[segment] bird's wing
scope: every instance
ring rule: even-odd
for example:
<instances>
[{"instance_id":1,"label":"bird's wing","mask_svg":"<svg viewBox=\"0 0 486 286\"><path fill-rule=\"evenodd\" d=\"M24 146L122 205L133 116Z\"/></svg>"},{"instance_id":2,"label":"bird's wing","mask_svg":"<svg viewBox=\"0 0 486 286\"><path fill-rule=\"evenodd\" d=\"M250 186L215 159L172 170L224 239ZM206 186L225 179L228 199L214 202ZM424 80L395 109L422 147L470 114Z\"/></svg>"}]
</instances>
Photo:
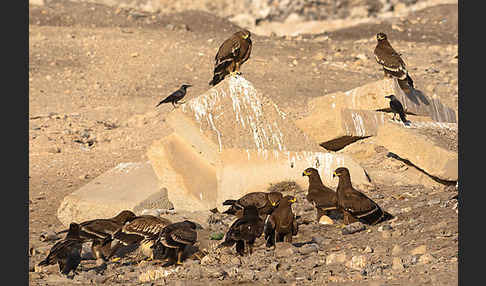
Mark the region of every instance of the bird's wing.
<instances>
[{"instance_id":1,"label":"bird's wing","mask_svg":"<svg viewBox=\"0 0 486 286\"><path fill-rule=\"evenodd\" d=\"M159 235L160 231L165 227L171 223L169 220L159 218L151 216L142 216L133 220L129 223L123 227L123 232L130 234L136 234L141 235L145 237L151 237Z\"/></svg>"},{"instance_id":2,"label":"bird's wing","mask_svg":"<svg viewBox=\"0 0 486 286\"><path fill-rule=\"evenodd\" d=\"M197 240L197 232L189 228L178 228L169 233L171 239L176 242L188 245L190 245L194 244Z\"/></svg>"},{"instance_id":3,"label":"bird's wing","mask_svg":"<svg viewBox=\"0 0 486 286\"><path fill-rule=\"evenodd\" d=\"M240 63L238 64L242 64L248 60L250 56L252 48L252 44L251 39L239 39L240 42L241 40L240 47L241 47L240 50L241 50L237 60Z\"/></svg>"},{"instance_id":4,"label":"bird's wing","mask_svg":"<svg viewBox=\"0 0 486 286\"><path fill-rule=\"evenodd\" d=\"M275 219L272 215L268 215L265 221L264 226L264 230L265 236L269 236L268 235L275 230L276 224Z\"/></svg>"},{"instance_id":5,"label":"bird's wing","mask_svg":"<svg viewBox=\"0 0 486 286\"><path fill-rule=\"evenodd\" d=\"M394 72L405 71L406 73L406 66L404 62L400 56L391 46L387 45L381 45L376 47L374 53L376 61L381 65L387 70Z\"/></svg>"},{"instance_id":6,"label":"bird's wing","mask_svg":"<svg viewBox=\"0 0 486 286\"><path fill-rule=\"evenodd\" d=\"M72 247L75 247L80 245L80 240L68 239L59 242L54 245L51 249L48 256L48 259L52 259L54 257L62 256L66 250Z\"/></svg>"},{"instance_id":7,"label":"bird's wing","mask_svg":"<svg viewBox=\"0 0 486 286\"><path fill-rule=\"evenodd\" d=\"M91 239L99 238L100 239L104 239L110 236L111 232L109 233L105 231L109 228L99 224L95 224L91 225L87 225L81 228L80 232L80 236L84 238Z\"/></svg>"},{"instance_id":8,"label":"bird's wing","mask_svg":"<svg viewBox=\"0 0 486 286\"><path fill-rule=\"evenodd\" d=\"M267 198L267 194L263 192L254 192L246 195L239 199L238 202L241 206L246 207L252 205L253 205L258 208L261 208L265 206L268 200Z\"/></svg>"},{"instance_id":9,"label":"bird's wing","mask_svg":"<svg viewBox=\"0 0 486 286\"><path fill-rule=\"evenodd\" d=\"M345 210L349 212L355 217L359 218L368 214L372 213L380 208L375 202L362 193L354 189L348 189L344 192L344 196L342 206Z\"/></svg>"},{"instance_id":10,"label":"bird's wing","mask_svg":"<svg viewBox=\"0 0 486 286\"><path fill-rule=\"evenodd\" d=\"M307 200L315 205L315 207L325 210L332 210L337 208L336 203L337 197L335 192L331 190L323 190L309 189L307 196L306 195Z\"/></svg>"},{"instance_id":11,"label":"bird's wing","mask_svg":"<svg viewBox=\"0 0 486 286\"><path fill-rule=\"evenodd\" d=\"M298 229L298 226L297 219L294 217L292 224L292 235L295 235L293 236L297 235L299 227Z\"/></svg>"},{"instance_id":12,"label":"bird's wing","mask_svg":"<svg viewBox=\"0 0 486 286\"><path fill-rule=\"evenodd\" d=\"M398 112L404 112L403 105L399 102L401 101L396 100L392 100L391 102L390 100L390 104L393 110L396 110Z\"/></svg>"},{"instance_id":13,"label":"bird's wing","mask_svg":"<svg viewBox=\"0 0 486 286\"><path fill-rule=\"evenodd\" d=\"M237 57L239 56L240 52L240 44L236 37L231 37L223 42L223 43L220 47L215 57L215 68L216 70L218 66L227 61L232 61Z\"/></svg>"}]
</instances>

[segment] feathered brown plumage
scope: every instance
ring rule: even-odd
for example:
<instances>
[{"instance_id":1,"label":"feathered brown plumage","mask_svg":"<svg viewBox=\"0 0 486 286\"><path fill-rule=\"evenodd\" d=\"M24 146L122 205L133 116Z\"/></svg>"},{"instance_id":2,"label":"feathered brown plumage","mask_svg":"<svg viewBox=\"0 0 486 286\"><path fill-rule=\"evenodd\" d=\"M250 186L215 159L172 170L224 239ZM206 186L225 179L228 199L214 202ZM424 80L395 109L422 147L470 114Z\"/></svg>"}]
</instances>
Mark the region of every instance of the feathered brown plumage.
<instances>
[{"instance_id":1,"label":"feathered brown plumage","mask_svg":"<svg viewBox=\"0 0 486 286\"><path fill-rule=\"evenodd\" d=\"M117 240L126 245L138 244L144 254L148 256L150 259L154 259L154 253L152 248L160 233L164 228L172 223L169 219L148 215L143 215L136 217L113 234L111 239Z\"/></svg>"},{"instance_id":2,"label":"feathered brown plumage","mask_svg":"<svg viewBox=\"0 0 486 286\"><path fill-rule=\"evenodd\" d=\"M407 70L406 65L402 58L400 54L396 52L389 42L385 33L381 32L376 35L378 42L374 50L375 59L383 68L385 76L389 76L398 79L400 85L403 86L403 83L407 83L409 88L414 88L414 83Z\"/></svg>"},{"instance_id":3,"label":"feathered brown plumage","mask_svg":"<svg viewBox=\"0 0 486 286\"><path fill-rule=\"evenodd\" d=\"M81 254L83 239L79 237L80 228L79 224L75 223L71 223L66 236L63 240L58 242L51 248L49 253L47 257L37 265L42 266L52 265L58 262L59 270L62 274L67 275L72 271L74 273L81 261Z\"/></svg>"},{"instance_id":4,"label":"feathered brown plumage","mask_svg":"<svg viewBox=\"0 0 486 286\"><path fill-rule=\"evenodd\" d=\"M166 248L167 248L166 256L169 258L169 262L163 265L164 267L169 266L175 264L182 265L182 255L186 246L190 246L194 244L197 240L197 231L198 225L192 221L187 220L175 223L168 225L161 230L157 239L155 242L153 247L160 244Z\"/></svg>"},{"instance_id":5,"label":"feathered brown plumage","mask_svg":"<svg viewBox=\"0 0 486 286\"><path fill-rule=\"evenodd\" d=\"M337 201L339 210L342 211L344 218L344 224L349 224L358 221L366 224L373 225L382 221L391 216L389 213L383 211L378 204L361 192L355 189L352 185L349 170L343 167L335 169L333 176L338 176L339 180L337 191Z\"/></svg>"},{"instance_id":6,"label":"feathered brown plumage","mask_svg":"<svg viewBox=\"0 0 486 286\"><path fill-rule=\"evenodd\" d=\"M263 219L265 219L267 215L271 213L278 203L279 200L283 197L282 193L278 192L254 192L243 195L240 199L236 200L226 200L222 205L230 205L231 207L222 213L231 214L236 216L240 218L243 216L243 209L252 206L256 206L259 216Z\"/></svg>"},{"instance_id":7,"label":"feathered brown plumage","mask_svg":"<svg viewBox=\"0 0 486 286\"><path fill-rule=\"evenodd\" d=\"M126 223L137 217L132 211L124 210L114 217L105 219L96 219L83 222L79 224L80 229L79 234L80 237L84 242L93 241L91 246L93 255L98 259L99 258L105 259L112 256L118 247L112 247L111 244L102 243L107 239ZM57 233L59 234L69 231L67 230L63 230Z\"/></svg>"},{"instance_id":8,"label":"feathered brown plumage","mask_svg":"<svg viewBox=\"0 0 486 286\"><path fill-rule=\"evenodd\" d=\"M246 253L250 255L252 254L253 245L256 239L262 235L264 227L264 221L260 217L257 208L253 205L249 205L243 209L243 213L242 217L233 222L227 232L225 236L225 240L218 247L230 247L236 244L236 251L240 256L244 256Z\"/></svg>"},{"instance_id":9,"label":"feathered brown plumage","mask_svg":"<svg viewBox=\"0 0 486 286\"><path fill-rule=\"evenodd\" d=\"M297 235L298 231L298 225L294 214L292 210L291 206L297 199L293 196L287 195L280 200L277 207L267 219L264 226L264 233L267 247L274 246L276 242L292 242L292 236Z\"/></svg>"},{"instance_id":10,"label":"feathered brown plumage","mask_svg":"<svg viewBox=\"0 0 486 286\"><path fill-rule=\"evenodd\" d=\"M337 210L337 197L336 192L331 189L327 187L323 184L320 176L317 169L313 168L307 168L302 175L309 177L309 185L307 194L306 199L315 207L316 211L316 219L318 222L322 215L327 215L333 211Z\"/></svg>"},{"instance_id":11,"label":"feathered brown plumage","mask_svg":"<svg viewBox=\"0 0 486 286\"><path fill-rule=\"evenodd\" d=\"M210 86L214 86L224 79L226 75L234 73L239 73L240 66L248 60L250 56L252 48L251 33L247 30L242 30L235 33L229 38L222 43L215 57L214 69L213 74L213 79L209 83Z\"/></svg>"}]
</instances>

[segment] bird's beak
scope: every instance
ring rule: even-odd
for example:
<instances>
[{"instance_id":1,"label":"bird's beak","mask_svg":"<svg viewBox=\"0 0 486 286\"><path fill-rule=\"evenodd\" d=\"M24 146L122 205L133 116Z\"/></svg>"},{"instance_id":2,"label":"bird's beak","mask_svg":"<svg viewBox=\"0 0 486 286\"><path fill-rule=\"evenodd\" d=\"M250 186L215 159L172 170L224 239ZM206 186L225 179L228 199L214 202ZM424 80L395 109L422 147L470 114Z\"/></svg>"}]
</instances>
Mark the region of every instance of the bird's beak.
<instances>
[{"instance_id":1,"label":"bird's beak","mask_svg":"<svg viewBox=\"0 0 486 286\"><path fill-rule=\"evenodd\" d=\"M303 171L302 176L308 176L311 174L307 172L308 171Z\"/></svg>"},{"instance_id":2,"label":"bird's beak","mask_svg":"<svg viewBox=\"0 0 486 286\"><path fill-rule=\"evenodd\" d=\"M276 202L271 202L272 207L273 206L276 206Z\"/></svg>"},{"instance_id":3,"label":"bird's beak","mask_svg":"<svg viewBox=\"0 0 486 286\"><path fill-rule=\"evenodd\" d=\"M335 172L333 172L333 178L337 176L339 175Z\"/></svg>"},{"instance_id":4,"label":"bird's beak","mask_svg":"<svg viewBox=\"0 0 486 286\"><path fill-rule=\"evenodd\" d=\"M293 203L297 202L296 201L296 198L291 199L289 201Z\"/></svg>"}]
</instances>

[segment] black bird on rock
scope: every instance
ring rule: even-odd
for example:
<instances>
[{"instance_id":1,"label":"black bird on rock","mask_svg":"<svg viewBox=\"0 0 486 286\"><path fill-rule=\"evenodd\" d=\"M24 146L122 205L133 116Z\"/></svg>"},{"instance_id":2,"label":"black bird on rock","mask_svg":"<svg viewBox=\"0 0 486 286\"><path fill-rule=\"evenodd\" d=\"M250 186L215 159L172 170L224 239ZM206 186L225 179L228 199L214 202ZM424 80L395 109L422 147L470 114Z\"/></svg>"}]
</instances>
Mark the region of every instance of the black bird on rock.
<instances>
[{"instance_id":1,"label":"black bird on rock","mask_svg":"<svg viewBox=\"0 0 486 286\"><path fill-rule=\"evenodd\" d=\"M269 247L275 246L275 242L292 242L292 236L297 235L298 231L298 226L297 221L293 212L291 206L296 200L295 196L287 195L281 199L278 206L267 219L264 226L264 234L266 242L266 246Z\"/></svg>"},{"instance_id":2,"label":"black bird on rock","mask_svg":"<svg viewBox=\"0 0 486 286\"><path fill-rule=\"evenodd\" d=\"M157 107L162 104L165 103L172 103L173 107L176 108L176 104L185 97L187 88L192 86L193 85L189 85L183 84L180 88L158 103L156 106Z\"/></svg>"},{"instance_id":3,"label":"black bird on rock","mask_svg":"<svg viewBox=\"0 0 486 286\"><path fill-rule=\"evenodd\" d=\"M222 43L215 57L214 69L213 74L213 79L209 83L210 86L214 86L224 79L226 75L240 74L240 66L249 59L252 48L251 33L247 30L242 30L235 33L229 38Z\"/></svg>"},{"instance_id":4,"label":"black bird on rock","mask_svg":"<svg viewBox=\"0 0 486 286\"><path fill-rule=\"evenodd\" d=\"M390 104L389 102L390 107L393 112L393 120L395 120L395 117L397 113L398 113L401 120L405 125L409 125L409 121L406 118L406 114L405 114L403 106L399 100L392 94L384 97L390 99Z\"/></svg>"},{"instance_id":5,"label":"black bird on rock","mask_svg":"<svg viewBox=\"0 0 486 286\"><path fill-rule=\"evenodd\" d=\"M57 263L59 267L59 271L63 274L67 276L71 272L76 273L75 271L81 261L81 254L83 239L79 237L80 229L79 224L75 223L71 223L68 231L66 236L63 240L58 242L51 248L49 253L47 257L37 265L42 266L53 265Z\"/></svg>"},{"instance_id":6,"label":"black bird on rock","mask_svg":"<svg viewBox=\"0 0 486 286\"><path fill-rule=\"evenodd\" d=\"M262 235L264 228L264 221L260 218L257 207L254 205L249 205L243 209L243 213L242 217L237 219L230 227L225 236L225 240L217 247L230 247L236 244L236 250L239 255L244 256L246 252L250 256L252 253L253 245L256 239Z\"/></svg>"},{"instance_id":7,"label":"black bird on rock","mask_svg":"<svg viewBox=\"0 0 486 286\"><path fill-rule=\"evenodd\" d=\"M92 241L92 252L96 259L101 258L105 260L112 256L118 247L116 246L112 248L110 244L102 243L126 223L134 219L136 216L132 211L124 210L114 217L106 219L96 219L83 222L79 224L79 235L83 242ZM69 231L67 230L62 230L56 234L60 234Z\"/></svg>"},{"instance_id":8,"label":"black bird on rock","mask_svg":"<svg viewBox=\"0 0 486 286\"><path fill-rule=\"evenodd\" d=\"M345 225L358 221L369 225L373 225L385 220L392 218L390 214L382 210L379 205L364 194L353 187L351 181L349 170L343 167L341 167L334 170L333 177L337 176L339 179L337 190L337 201L339 210L343 213Z\"/></svg>"},{"instance_id":9,"label":"black bird on rock","mask_svg":"<svg viewBox=\"0 0 486 286\"><path fill-rule=\"evenodd\" d=\"M375 48L374 53L376 61L381 65L382 65L385 75L390 77L397 78L399 83L404 82L408 85L409 88L414 88L414 83L407 70L406 65L402 58L400 54L396 52L387 39L387 35L383 32L379 32L376 36L378 42Z\"/></svg>"},{"instance_id":10,"label":"black bird on rock","mask_svg":"<svg viewBox=\"0 0 486 286\"><path fill-rule=\"evenodd\" d=\"M320 176L317 169L313 168L308 168L303 171L303 176L307 176L309 179L309 183L308 192L306 198L316 209L316 219L318 222L322 215L327 215L333 212L337 212L337 197L336 192L323 184Z\"/></svg>"},{"instance_id":11,"label":"black bird on rock","mask_svg":"<svg viewBox=\"0 0 486 286\"><path fill-rule=\"evenodd\" d=\"M195 223L186 219L185 221L174 223L167 226L163 228L160 232L158 237L154 243L152 247L153 248L160 244L166 248L166 256L169 260L163 267L169 266L175 264L182 265L182 255L186 246L192 246L197 240L197 231L195 230L200 227Z\"/></svg>"}]
</instances>

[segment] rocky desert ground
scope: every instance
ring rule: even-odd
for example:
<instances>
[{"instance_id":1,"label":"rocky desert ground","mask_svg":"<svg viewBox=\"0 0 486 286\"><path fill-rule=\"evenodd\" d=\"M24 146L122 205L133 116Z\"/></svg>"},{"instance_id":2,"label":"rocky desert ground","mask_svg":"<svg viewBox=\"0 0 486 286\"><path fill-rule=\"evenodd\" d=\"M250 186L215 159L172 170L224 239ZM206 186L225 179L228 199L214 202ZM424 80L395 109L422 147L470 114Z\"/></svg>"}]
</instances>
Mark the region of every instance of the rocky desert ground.
<instances>
[{"instance_id":1,"label":"rocky desert ground","mask_svg":"<svg viewBox=\"0 0 486 286\"><path fill-rule=\"evenodd\" d=\"M202 260L187 259L184 266L163 268L149 262L136 265L136 251L127 253L120 261L98 267L87 249L77 275L71 280L59 275L56 265L39 270L35 265L44 258L55 241L40 241L41 234L66 228L57 217L57 210L65 197L121 163L148 161L147 150L154 141L170 134L170 129L165 119L174 109L169 105L154 108L157 103L184 83L192 84L185 99L191 100L206 92L212 73L213 58L222 41L246 24L230 5L218 0L213 8L204 1L176 1L175 5L161 0L156 10L145 6L104 5L101 1L30 1L29 14L29 285L201 285L209 283L219 285L458 285L458 222L456 181L446 181L433 178L411 163L396 157L380 144L375 136L366 137L334 152L349 155L365 169L374 187L366 193L397 219L374 226L368 226L356 233L345 234L335 225L322 225L314 222L314 209L305 199L307 186L288 182L267 186L298 197L293 208L301 228L291 243L279 243L275 250L264 248L263 239L258 239L252 257L238 257L233 249L213 250L216 241L207 239L211 233L225 232L233 218L220 214L180 212L162 215L174 221L185 218L197 220L205 228L199 235L210 253ZM252 9L245 12L251 23L245 26L253 32L253 50L250 60L242 66L242 76L264 95L276 103L289 120L298 121L310 113L308 102L313 99L340 91L344 92L383 79L383 73L373 57L377 31L386 32L394 48L401 52L414 79L416 87L458 113L458 1L343 1L342 7L301 8L289 6L285 13L276 5L259 19ZM431 142L452 153L457 153L458 136L456 127L419 129ZM322 20L319 30L315 25L317 20Z\"/></svg>"}]
</instances>

